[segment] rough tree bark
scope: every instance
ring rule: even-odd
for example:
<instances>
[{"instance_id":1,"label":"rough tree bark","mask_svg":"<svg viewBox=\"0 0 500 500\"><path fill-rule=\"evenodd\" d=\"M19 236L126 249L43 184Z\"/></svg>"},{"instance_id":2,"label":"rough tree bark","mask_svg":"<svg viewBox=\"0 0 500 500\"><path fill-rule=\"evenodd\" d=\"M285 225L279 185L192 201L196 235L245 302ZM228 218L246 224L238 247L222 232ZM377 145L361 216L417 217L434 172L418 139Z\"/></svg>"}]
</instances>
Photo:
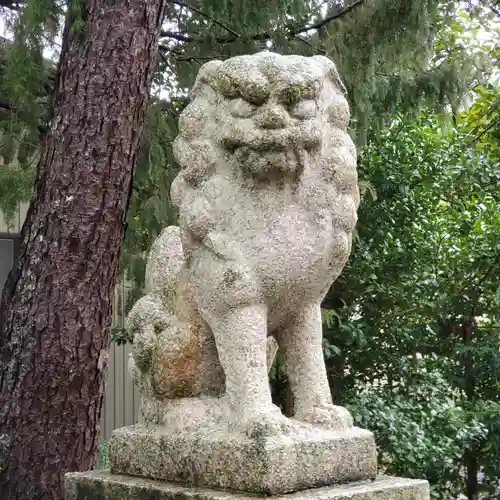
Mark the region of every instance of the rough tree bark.
<instances>
[{"instance_id":1,"label":"rough tree bark","mask_svg":"<svg viewBox=\"0 0 500 500\"><path fill-rule=\"evenodd\" d=\"M80 32L66 28L64 36L51 127L44 141L37 175L36 192L22 230L20 255L7 281L1 305L0 319L0 498L7 500L61 500L64 472L90 469L94 466L98 443L98 431L109 345L112 297L125 227L125 219L133 173L148 103L163 12L163 0L86 0L82 3L85 28Z\"/></svg>"}]
</instances>

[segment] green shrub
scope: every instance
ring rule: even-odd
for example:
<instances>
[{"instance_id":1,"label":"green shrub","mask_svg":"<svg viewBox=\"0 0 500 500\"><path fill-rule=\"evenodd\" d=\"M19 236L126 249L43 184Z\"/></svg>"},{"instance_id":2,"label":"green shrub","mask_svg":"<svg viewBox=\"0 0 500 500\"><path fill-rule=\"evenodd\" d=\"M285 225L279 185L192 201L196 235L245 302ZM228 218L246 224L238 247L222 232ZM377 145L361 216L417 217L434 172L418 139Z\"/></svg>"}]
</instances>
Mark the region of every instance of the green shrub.
<instances>
[{"instance_id":1,"label":"green shrub","mask_svg":"<svg viewBox=\"0 0 500 500\"><path fill-rule=\"evenodd\" d=\"M473 443L484 441L488 433L487 427L462 405L460 397L437 371L427 371L423 368L416 368L406 377L405 384L394 384L390 387L385 383L357 385L355 396L351 397L348 406L354 417L356 425L373 430L379 451L379 464L384 473L415 478L425 478L430 482L432 498L443 500L456 500L463 491L462 459L464 451Z\"/></svg>"},{"instance_id":2,"label":"green shrub","mask_svg":"<svg viewBox=\"0 0 500 500\"><path fill-rule=\"evenodd\" d=\"M100 445L99 451L98 466L99 469L106 469L108 466L108 445L107 441L103 440Z\"/></svg>"}]
</instances>

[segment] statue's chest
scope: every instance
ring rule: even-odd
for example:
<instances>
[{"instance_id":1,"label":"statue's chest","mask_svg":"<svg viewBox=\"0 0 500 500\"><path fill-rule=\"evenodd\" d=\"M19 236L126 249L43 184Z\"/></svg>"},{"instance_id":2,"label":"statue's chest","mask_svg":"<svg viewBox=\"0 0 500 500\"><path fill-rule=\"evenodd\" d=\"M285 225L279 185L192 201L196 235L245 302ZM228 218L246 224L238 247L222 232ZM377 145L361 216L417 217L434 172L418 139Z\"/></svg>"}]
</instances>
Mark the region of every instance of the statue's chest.
<instances>
[{"instance_id":1,"label":"statue's chest","mask_svg":"<svg viewBox=\"0 0 500 500\"><path fill-rule=\"evenodd\" d=\"M217 217L223 227L236 235L244 235L249 239L248 243L260 246L264 241L274 248L300 248L304 246L323 244L327 242L332 229L332 194L327 186L326 189L308 189L302 188L300 194L290 189L277 190L273 189L250 192L241 190L231 193L229 189L225 194L226 200L219 205Z\"/></svg>"},{"instance_id":2,"label":"statue's chest","mask_svg":"<svg viewBox=\"0 0 500 500\"><path fill-rule=\"evenodd\" d=\"M323 296L333 279L333 270L344 256L337 255L339 246L339 235L333 224L332 204L325 191L310 192L310 196L299 196L295 193L288 193L280 191L251 193L227 190L220 194L227 199L218 204L214 220L218 221L216 231L235 244L243 259L255 275L266 293L280 301L290 301L292 296L299 298Z\"/></svg>"},{"instance_id":3,"label":"statue's chest","mask_svg":"<svg viewBox=\"0 0 500 500\"><path fill-rule=\"evenodd\" d=\"M328 265L332 252L334 241L330 214L327 210L307 211L304 207L291 204L284 206L270 204L266 207L261 206L256 210L252 211L246 210L239 214L233 213L230 222L230 230L233 241L237 241L246 260L252 262L254 268L263 276L275 276L278 281L289 279L296 281L302 279L308 273L308 281L311 275L321 274Z\"/></svg>"}]
</instances>

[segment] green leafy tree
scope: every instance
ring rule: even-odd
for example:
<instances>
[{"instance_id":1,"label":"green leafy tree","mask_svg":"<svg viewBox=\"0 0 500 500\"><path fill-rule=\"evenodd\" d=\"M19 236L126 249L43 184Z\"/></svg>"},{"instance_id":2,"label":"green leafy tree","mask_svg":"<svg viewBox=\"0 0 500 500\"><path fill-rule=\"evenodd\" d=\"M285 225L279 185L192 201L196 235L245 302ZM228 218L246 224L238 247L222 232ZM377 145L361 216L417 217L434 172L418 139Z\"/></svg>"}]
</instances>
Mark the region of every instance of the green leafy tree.
<instances>
[{"instance_id":1,"label":"green leafy tree","mask_svg":"<svg viewBox=\"0 0 500 500\"><path fill-rule=\"evenodd\" d=\"M415 365L409 360L401 366L402 381L389 386L383 382L375 383L357 383L356 388L356 395L351 397L347 406L355 416L356 425L371 429L375 434L379 451L379 463L384 473L417 478L425 478L431 483L431 498L456 500L464 490L461 472L463 453L471 444L488 440L488 430L481 417L467 412L458 401L458 394L438 370L419 365Z\"/></svg>"},{"instance_id":2,"label":"green leafy tree","mask_svg":"<svg viewBox=\"0 0 500 500\"><path fill-rule=\"evenodd\" d=\"M498 91L493 89L490 94L448 123L427 113L415 121L396 115L387 131L366 147L360 160L360 175L373 189L366 192L359 211L358 240L348 266L325 303L326 338L333 389L341 387L340 397L354 405L360 421L379 432L381 443L381 460L391 472L428 477L435 485L436 498L451 498L460 487L473 499L482 486L493 496L500 475L500 471L491 464L499 461L498 439L500 366L498 355L500 344L498 272L500 268L500 175L498 149L491 139L499 132L489 121L478 123L477 117L488 117L490 103ZM442 440L453 439L444 463L436 469L432 456L442 445ZM451 412L447 427L439 426L434 414L436 404ZM419 391L430 394L430 385L440 389L432 402L427 395L419 403L414 399ZM381 423L391 419L397 428L392 435ZM480 141L484 130L491 136L487 145ZM483 486L477 482L480 471L485 475ZM419 443L418 432L424 432L423 441ZM466 480L464 487L460 474L463 470Z\"/></svg>"}]
</instances>

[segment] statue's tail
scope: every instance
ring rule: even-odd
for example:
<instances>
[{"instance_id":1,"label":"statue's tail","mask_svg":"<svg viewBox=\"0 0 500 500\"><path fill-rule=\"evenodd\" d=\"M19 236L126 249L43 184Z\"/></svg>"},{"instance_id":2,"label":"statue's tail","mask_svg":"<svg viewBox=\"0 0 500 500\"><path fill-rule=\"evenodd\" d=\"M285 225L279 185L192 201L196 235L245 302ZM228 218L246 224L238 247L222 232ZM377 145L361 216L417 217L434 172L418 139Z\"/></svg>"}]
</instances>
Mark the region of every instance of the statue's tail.
<instances>
[{"instance_id":1,"label":"statue's tail","mask_svg":"<svg viewBox=\"0 0 500 500\"><path fill-rule=\"evenodd\" d=\"M146 294L157 294L161 296L175 296L182 269L185 261L181 239L180 230L179 226L168 226L161 232L152 245L146 267L145 282Z\"/></svg>"}]
</instances>

